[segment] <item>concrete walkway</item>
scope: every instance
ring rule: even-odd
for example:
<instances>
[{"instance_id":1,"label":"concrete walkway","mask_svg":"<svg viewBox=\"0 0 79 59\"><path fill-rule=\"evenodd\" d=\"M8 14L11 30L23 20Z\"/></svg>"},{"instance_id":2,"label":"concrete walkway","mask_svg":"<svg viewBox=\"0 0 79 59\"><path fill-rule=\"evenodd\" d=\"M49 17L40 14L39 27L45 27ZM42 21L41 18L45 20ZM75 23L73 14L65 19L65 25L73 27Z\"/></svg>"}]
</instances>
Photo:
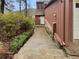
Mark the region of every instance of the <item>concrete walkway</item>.
<instances>
[{"instance_id":1,"label":"concrete walkway","mask_svg":"<svg viewBox=\"0 0 79 59\"><path fill-rule=\"evenodd\" d=\"M17 54L15 54L14 59L71 59L68 57L66 57L63 51L57 47L57 46L49 36L45 30L45 28L39 28L41 27L37 28L36 27L34 35L30 38L28 42L23 46Z\"/></svg>"}]
</instances>

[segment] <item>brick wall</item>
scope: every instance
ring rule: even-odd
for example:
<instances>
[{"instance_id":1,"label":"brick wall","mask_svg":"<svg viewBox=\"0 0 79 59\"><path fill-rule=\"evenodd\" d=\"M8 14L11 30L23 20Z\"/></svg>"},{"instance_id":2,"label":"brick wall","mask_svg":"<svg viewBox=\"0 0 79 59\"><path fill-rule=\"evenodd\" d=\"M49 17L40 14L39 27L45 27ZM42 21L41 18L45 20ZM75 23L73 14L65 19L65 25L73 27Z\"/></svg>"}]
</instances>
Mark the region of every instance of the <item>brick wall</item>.
<instances>
[{"instance_id":1,"label":"brick wall","mask_svg":"<svg viewBox=\"0 0 79 59\"><path fill-rule=\"evenodd\" d=\"M72 18L72 0L61 0L63 1L59 0L58 2L58 0L54 2L46 8L45 9L45 22L46 28L47 26L52 33L53 33L53 28L54 30L53 25L55 23L56 23L56 27L54 28L56 28L55 32L57 32L55 34L55 38L62 44L66 44L64 43L68 44L69 42L69 45L71 41L72 43L72 37L73 33L72 28L72 21L73 23Z\"/></svg>"},{"instance_id":2,"label":"brick wall","mask_svg":"<svg viewBox=\"0 0 79 59\"><path fill-rule=\"evenodd\" d=\"M55 14L58 13L56 11L57 7L57 3L58 2L54 3L49 6L45 9L45 26L49 29L49 33L50 31L53 35L53 23L55 23L57 19L56 18Z\"/></svg>"}]
</instances>

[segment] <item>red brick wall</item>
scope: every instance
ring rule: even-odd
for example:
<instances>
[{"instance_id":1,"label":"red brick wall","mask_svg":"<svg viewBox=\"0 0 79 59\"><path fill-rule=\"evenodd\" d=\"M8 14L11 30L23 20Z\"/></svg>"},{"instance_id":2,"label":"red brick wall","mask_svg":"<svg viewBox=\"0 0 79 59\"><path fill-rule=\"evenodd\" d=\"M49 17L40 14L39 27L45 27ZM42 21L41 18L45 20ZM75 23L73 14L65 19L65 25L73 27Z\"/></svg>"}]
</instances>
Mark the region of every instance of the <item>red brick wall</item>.
<instances>
[{"instance_id":1,"label":"red brick wall","mask_svg":"<svg viewBox=\"0 0 79 59\"><path fill-rule=\"evenodd\" d=\"M45 18L50 25L49 24L51 32L53 33L53 23L56 22L56 33L55 33L57 38L56 39L62 44L64 41L64 3L59 2L61 1L57 1L45 9Z\"/></svg>"},{"instance_id":2,"label":"red brick wall","mask_svg":"<svg viewBox=\"0 0 79 59\"><path fill-rule=\"evenodd\" d=\"M51 22L56 22L56 20L54 16L52 15L57 12L55 10L57 6L57 3L56 5L57 2L51 5L45 9L45 24L49 29L52 33L53 31L53 23Z\"/></svg>"},{"instance_id":3,"label":"red brick wall","mask_svg":"<svg viewBox=\"0 0 79 59\"><path fill-rule=\"evenodd\" d=\"M35 16L35 23L36 25L40 25L40 16Z\"/></svg>"},{"instance_id":4,"label":"red brick wall","mask_svg":"<svg viewBox=\"0 0 79 59\"><path fill-rule=\"evenodd\" d=\"M72 15L71 15L72 14L71 11L72 11L72 8L71 8L71 2L73 2L70 0L65 1L65 0L62 0L62 3L61 0L59 1L58 0L46 8L45 10L45 23L46 25L49 28L50 31L53 32L53 23L56 22L56 33L55 33L55 37L62 44L66 43L67 42L69 42L72 39L72 17L71 17ZM69 32L69 31L71 31ZM69 44L67 43L67 44ZM70 10L71 10L71 11ZM70 24L69 23L70 23ZM70 32L71 32L71 33Z\"/></svg>"}]
</instances>

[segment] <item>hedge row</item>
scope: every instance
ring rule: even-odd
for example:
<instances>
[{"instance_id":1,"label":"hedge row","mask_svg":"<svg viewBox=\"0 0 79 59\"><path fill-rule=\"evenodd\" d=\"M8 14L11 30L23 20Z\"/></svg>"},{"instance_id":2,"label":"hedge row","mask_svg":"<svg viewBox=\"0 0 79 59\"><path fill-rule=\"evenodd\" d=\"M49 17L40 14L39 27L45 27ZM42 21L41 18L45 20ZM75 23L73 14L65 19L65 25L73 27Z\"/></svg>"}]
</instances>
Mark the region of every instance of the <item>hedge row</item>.
<instances>
[{"instance_id":1,"label":"hedge row","mask_svg":"<svg viewBox=\"0 0 79 59\"><path fill-rule=\"evenodd\" d=\"M12 37L17 35L23 32L28 30L28 29L33 27L33 22L32 17L28 16L23 15L25 14L17 13L7 13L5 14L0 14L0 40L3 41L7 41L5 40L9 41Z\"/></svg>"}]
</instances>

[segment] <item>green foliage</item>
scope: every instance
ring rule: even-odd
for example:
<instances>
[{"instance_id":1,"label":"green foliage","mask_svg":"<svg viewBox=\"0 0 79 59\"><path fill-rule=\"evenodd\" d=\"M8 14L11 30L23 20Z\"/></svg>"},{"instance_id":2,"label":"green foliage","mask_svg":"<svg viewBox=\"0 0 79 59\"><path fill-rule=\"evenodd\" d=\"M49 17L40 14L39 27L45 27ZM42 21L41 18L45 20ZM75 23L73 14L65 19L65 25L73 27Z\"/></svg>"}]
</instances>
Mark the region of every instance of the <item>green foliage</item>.
<instances>
[{"instance_id":1,"label":"green foliage","mask_svg":"<svg viewBox=\"0 0 79 59\"><path fill-rule=\"evenodd\" d=\"M32 17L28 16L27 17L23 14L19 13L9 13L5 14L0 14L0 38L2 42L2 40L5 41L7 40L5 39L11 39L11 37L15 36L23 32L28 30L29 29L33 27L33 22ZM9 41L10 40L8 40L8 41Z\"/></svg>"},{"instance_id":2,"label":"green foliage","mask_svg":"<svg viewBox=\"0 0 79 59\"><path fill-rule=\"evenodd\" d=\"M32 33L33 32L23 32L22 34L15 37L12 42L10 48L11 52L15 53L19 47L20 48L23 44L23 43L27 41L27 40L30 36Z\"/></svg>"},{"instance_id":3,"label":"green foliage","mask_svg":"<svg viewBox=\"0 0 79 59\"><path fill-rule=\"evenodd\" d=\"M4 43L0 42L0 48L3 48L3 44Z\"/></svg>"}]
</instances>

